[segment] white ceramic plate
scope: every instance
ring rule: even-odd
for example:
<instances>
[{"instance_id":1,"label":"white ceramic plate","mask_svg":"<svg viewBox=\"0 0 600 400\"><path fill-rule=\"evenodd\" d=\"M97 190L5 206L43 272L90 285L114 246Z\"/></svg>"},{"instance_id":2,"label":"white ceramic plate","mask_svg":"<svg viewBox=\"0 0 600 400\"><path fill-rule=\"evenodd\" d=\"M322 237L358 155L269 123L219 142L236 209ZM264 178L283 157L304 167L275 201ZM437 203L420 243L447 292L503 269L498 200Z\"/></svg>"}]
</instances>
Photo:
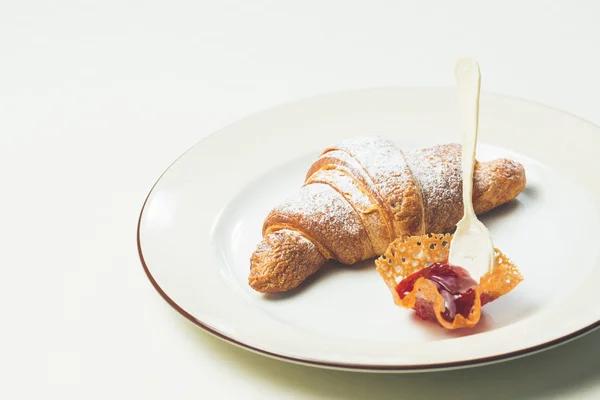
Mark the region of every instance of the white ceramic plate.
<instances>
[{"instance_id":1,"label":"white ceramic plate","mask_svg":"<svg viewBox=\"0 0 600 400\"><path fill-rule=\"evenodd\" d=\"M148 196L142 210L138 228L138 246L142 263L153 285L174 308L198 326L234 344L264 354L291 361L335 368L388 371L430 370L482 364L512 358L545 349L584 334L599 325L600 309L597 294L600 277L600 246L596 245L600 205L600 181L597 175L597 157L600 146L600 129L573 116L539 105L495 95L482 94L478 159L505 156L521 161L526 167L529 185L517 200L483 217L496 243L520 268L526 280L512 292L486 307L480 324L472 330L447 331L431 323L419 321L412 312L396 306L370 260L351 267L331 264L293 293L269 297L256 293L246 284L250 256L261 236L261 224L270 209L302 184L306 170L324 148L345 137L375 133L389 138L406 148L461 141L455 129L455 92L450 89L424 89L388 88L330 94L288 104L248 117L212 134L187 151L160 177Z\"/></svg>"}]
</instances>

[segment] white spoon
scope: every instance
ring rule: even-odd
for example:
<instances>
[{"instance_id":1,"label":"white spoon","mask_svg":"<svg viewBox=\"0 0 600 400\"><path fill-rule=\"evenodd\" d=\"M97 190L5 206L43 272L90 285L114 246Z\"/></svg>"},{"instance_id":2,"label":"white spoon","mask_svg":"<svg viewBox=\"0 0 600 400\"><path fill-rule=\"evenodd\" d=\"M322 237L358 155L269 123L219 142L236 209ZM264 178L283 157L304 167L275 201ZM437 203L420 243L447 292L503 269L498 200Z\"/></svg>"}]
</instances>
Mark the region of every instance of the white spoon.
<instances>
[{"instance_id":1,"label":"white spoon","mask_svg":"<svg viewBox=\"0 0 600 400\"><path fill-rule=\"evenodd\" d=\"M465 58L457 61L455 68L455 73L458 91L459 109L463 137L462 156L463 191L464 216L459 222L450 246L449 263L465 268L476 280L494 267L494 247L489 231L478 219L475 214L472 201L473 176L478 130L478 122L480 83L480 72L478 63L474 59Z\"/></svg>"}]
</instances>

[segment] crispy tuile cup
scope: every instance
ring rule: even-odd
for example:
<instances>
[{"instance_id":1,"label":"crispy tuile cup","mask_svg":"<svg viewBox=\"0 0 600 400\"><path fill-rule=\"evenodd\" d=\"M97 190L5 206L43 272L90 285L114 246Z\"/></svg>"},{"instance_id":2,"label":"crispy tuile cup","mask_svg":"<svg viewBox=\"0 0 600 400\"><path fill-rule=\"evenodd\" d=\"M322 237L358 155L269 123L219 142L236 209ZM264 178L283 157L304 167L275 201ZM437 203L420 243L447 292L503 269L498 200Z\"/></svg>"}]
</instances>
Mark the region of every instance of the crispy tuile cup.
<instances>
[{"instance_id":1,"label":"crispy tuile cup","mask_svg":"<svg viewBox=\"0 0 600 400\"><path fill-rule=\"evenodd\" d=\"M479 282L475 289L476 294L474 303L467 318L457 313L451 322L442 317L445 307L444 299L432 282L424 278L420 278L416 281L412 291L401 299L396 290L397 285L404 279L414 273L436 262L442 262L448 259L450 245L452 238L452 234L430 234L423 236L416 236L400 238L391 243L385 253L375 261L377 269L391 292L395 303L402 307L414 309L421 318L436 321L446 329L452 329L474 327L478 322L481 316L481 307L514 289L524 279L517 267L499 250L495 248L495 264L492 270L481 277Z\"/></svg>"}]
</instances>

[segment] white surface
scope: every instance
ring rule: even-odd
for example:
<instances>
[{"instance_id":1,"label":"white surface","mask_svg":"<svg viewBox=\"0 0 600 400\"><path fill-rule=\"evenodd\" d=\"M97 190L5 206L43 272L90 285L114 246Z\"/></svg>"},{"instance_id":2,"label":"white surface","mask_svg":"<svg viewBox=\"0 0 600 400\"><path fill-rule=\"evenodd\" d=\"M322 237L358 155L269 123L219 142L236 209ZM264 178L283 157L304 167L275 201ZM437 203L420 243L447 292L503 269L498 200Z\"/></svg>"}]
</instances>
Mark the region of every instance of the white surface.
<instances>
[{"instance_id":1,"label":"white surface","mask_svg":"<svg viewBox=\"0 0 600 400\"><path fill-rule=\"evenodd\" d=\"M395 398L410 392L413 398L430 398L442 390L461 392L465 398L598 398L600 394L600 331L544 354L500 365L456 372L400 376L331 372L289 365L236 349L197 330L172 311L148 283L139 264L134 238L138 212L148 188L175 157L203 136L244 115L290 100L329 91L378 85L453 85L451 66L458 55L477 56L483 70L483 89L537 100L599 123L600 78L598 3L591 1L507 1L494 3L373 1L366 3L315 1L126 2L110 0L102 2L3 2L0 6L0 162L3 190L0 202L3 246L0 261L2 267L1 394L5 398L203 398L209 392L212 398Z\"/></svg>"},{"instance_id":2,"label":"white surface","mask_svg":"<svg viewBox=\"0 0 600 400\"><path fill-rule=\"evenodd\" d=\"M481 137L491 144L479 146L478 159L485 160L504 157L523 162L528 175L528 186L514 202L483 217L500 247L519 267L526 280L512 292L484 309L483 319L477 329L452 332L414 320L413 313L396 307L386 285L376 272L372 259L351 267L332 266L299 290L275 297L264 297L248 286L249 258L259 242L263 222L270 209L299 190L306 172L323 149L351 136L378 133L407 149L457 141L462 136L456 127L456 92L451 89L390 89L334 93L277 107L231 124L189 150L168 169L153 189L144 208L140 229L141 249L150 274L169 298L194 318L227 337L257 349L300 360L368 368L382 366L398 368L427 367L495 357L544 344L581 330L600 320L600 305L597 301L597 284L600 280L600 259L595 237L600 211L600 183L588 165L595 164L600 143L600 128L551 109L501 96L481 96ZM562 150L571 140L580 144L576 161ZM564 265L579 265L578 274L565 274ZM537 145L548 135L557 138L542 148ZM565 207L573 197L578 199L577 207ZM561 232L579 232L568 237ZM556 315L563 316L557 325Z\"/></svg>"}]
</instances>

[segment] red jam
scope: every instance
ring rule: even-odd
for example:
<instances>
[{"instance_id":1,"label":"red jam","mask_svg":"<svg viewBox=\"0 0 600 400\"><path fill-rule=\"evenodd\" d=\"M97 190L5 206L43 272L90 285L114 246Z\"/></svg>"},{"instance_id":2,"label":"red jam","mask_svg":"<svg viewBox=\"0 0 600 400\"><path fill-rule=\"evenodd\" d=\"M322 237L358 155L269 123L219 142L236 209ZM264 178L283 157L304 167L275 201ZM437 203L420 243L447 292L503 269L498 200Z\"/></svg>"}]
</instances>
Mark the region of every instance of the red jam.
<instances>
[{"instance_id":1,"label":"red jam","mask_svg":"<svg viewBox=\"0 0 600 400\"><path fill-rule=\"evenodd\" d=\"M464 268L457 266L451 265L446 262L439 262L412 274L403 280L397 285L396 290L401 299L402 299L412 291L417 280L422 277L432 282L436 287L438 291L445 301L445 308L441 315L447 321L452 322L457 314L461 314L467 319L473 306L476 293L474 289L477 283ZM430 319L430 313L425 313L423 309L416 309L418 315L423 318Z\"/></svg>"}]
</instances>

